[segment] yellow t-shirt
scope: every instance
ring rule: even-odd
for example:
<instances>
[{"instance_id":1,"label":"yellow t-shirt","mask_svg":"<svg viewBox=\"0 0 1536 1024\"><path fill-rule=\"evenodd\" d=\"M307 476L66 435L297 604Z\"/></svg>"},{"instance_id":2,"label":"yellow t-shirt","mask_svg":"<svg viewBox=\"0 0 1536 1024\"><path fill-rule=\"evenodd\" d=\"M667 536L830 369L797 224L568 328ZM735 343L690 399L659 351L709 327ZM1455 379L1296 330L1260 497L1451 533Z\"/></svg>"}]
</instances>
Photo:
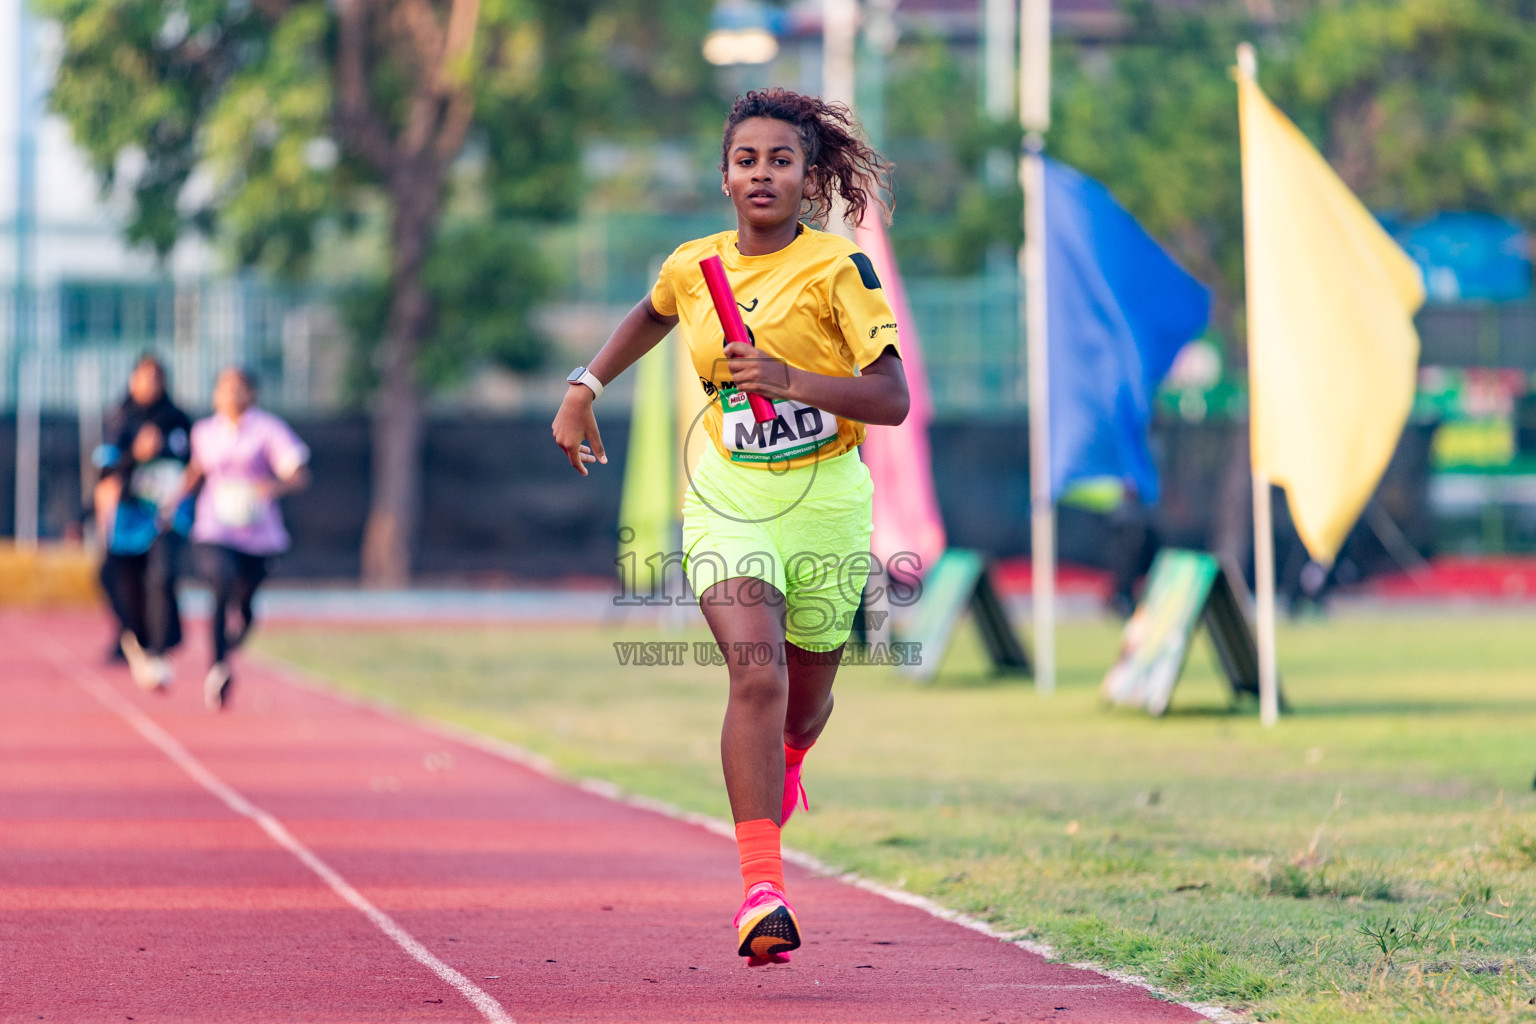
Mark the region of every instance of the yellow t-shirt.
<instances>
[{"instance_id":1,"label":"yellow t-shirt","mask_svg":"<svg viewBox=\"0 0 1536 1024\"><path fill-rule=\"evenodd\" d=\"M828 376L856 376L889 346L900 353L896 321L870 259L849 240L803 226L793 242L778 252L757 256L741 255L736 246L737 232L729 231L681 244L664 263L650 298L658 314L677 315L708 407L702 420L708 435L723 456L739 465L757 468L791 468L848 452L864 441L865 425L788 400L775 400L776 421L757 425L744 394L733 389L723 352L724 336L699 264L711 255L720 255L743 318L759 350L792 366Z\"/></svg>"}]
</instances>

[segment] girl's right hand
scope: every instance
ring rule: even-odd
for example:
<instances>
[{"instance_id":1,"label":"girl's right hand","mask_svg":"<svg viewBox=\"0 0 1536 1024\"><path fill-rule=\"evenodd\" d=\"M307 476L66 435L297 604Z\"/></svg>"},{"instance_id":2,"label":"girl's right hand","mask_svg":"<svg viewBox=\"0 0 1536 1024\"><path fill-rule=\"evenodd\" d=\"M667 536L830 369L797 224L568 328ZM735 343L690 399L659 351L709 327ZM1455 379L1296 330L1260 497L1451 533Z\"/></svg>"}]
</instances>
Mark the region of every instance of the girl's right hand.
<instances>
[{"instance_id":1,"label":"girl's right hand","mask_svg":"<svg viewBox=\"0 0 1536 1024\"><path fill-rule=\"evenodd\" d=\"M585 463L598 462L606 465L607 460L592 408L594 398L591 390L581 383L570 386L552 425L552 432L555 442L566 454L572 466L583 475L589 475Z\"/></svg>"}]
</instances>

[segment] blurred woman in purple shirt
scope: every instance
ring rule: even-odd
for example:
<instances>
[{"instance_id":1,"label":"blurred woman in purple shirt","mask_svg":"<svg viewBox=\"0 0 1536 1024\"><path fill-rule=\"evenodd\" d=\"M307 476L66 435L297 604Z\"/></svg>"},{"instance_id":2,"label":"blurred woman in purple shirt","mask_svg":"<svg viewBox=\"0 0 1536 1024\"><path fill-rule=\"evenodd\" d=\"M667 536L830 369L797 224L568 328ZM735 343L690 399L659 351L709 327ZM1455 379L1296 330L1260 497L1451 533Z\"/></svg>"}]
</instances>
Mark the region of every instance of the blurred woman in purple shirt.
<instances>
[{"instance_id":1,"label":"blurred woman in purple shirt","mask_svg":"<svg viewBox=\"0 0 1536 1024\"><path fill-rule=\"evenodd\" d=\"M191 539L197 546L198 567L213 589L212 642L214 661L205 680L205 700L211 709L226 705L232 682L228 654L245 639L253 623L253 600L258 587L267 574L271 558L287 550L290 544L277 499L307 487L310 451L283 420L255 406L256 390L252 377L243 369L232 367L220 372L213 393L214 416L196 422L191 433L191 459L187 472L187 491L198 489ZM232 632L227 619L232 606L240 618Z\"/></svg>"}]
</instances>

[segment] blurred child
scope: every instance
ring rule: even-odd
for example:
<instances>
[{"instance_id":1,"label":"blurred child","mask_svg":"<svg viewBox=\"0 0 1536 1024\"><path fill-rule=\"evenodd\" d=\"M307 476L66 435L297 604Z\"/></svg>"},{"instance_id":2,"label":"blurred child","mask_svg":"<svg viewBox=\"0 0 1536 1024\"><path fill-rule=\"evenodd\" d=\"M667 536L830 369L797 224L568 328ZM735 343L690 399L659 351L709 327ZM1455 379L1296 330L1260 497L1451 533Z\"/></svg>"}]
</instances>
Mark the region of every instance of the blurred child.
<instances>
[{"instance_id":1,"label":"blurred child","mask_svg":"<svg viewBox=\"0 0 1536 1024\"><path fill-rule=\"evenodd\" d=\"M204 694L209 709L219 710L227 704L232 684L229 654L245 640L254 622L253 604L256 591L268 573L270 560L290 547L277 499L307 487L309 450L283 420L255 406L256 390L252 376L240 368L227 368L218 376L213 395L214 416L198 421L192 429L192 457L186 473L185 492L197 494L192 539L196 544L199 570L214 591L211 621L213 662L205 679ZM232 611L237 620L232 630L229 621Z\"/></svg>"},{"instance_id":2,"label":"blurred child","mask_svg":"<svg viewBox=\"0 0 1536 1024\"><path fill-rule=\"evenodd\" d=\"M111 426L112 444L104 445L98 460L104 470L94 494L97 527L106 552L99 577L118 622L111 655L125 657L136 682L145 689L162 690L174 676L166 655L180 643L183 631L176 596L180 560L191 521L191 507L181 501L181 484L190 448L191 420L167 396L164 368L156 357L147 354L138 361L130 377L127 396L115 412Z\"/></svg>"}]
</instances>

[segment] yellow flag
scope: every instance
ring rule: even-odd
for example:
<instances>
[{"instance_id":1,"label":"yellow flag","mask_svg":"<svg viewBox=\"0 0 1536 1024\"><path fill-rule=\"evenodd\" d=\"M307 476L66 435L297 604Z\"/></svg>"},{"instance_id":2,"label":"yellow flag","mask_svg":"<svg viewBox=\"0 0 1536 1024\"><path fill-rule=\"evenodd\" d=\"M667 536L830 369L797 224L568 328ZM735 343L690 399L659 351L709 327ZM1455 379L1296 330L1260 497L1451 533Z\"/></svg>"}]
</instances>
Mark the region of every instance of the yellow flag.
<instances>
[{"instance_id":1,"label":"yellow flag","mask_svg":"<svg viewBox=\"0 0 1536 1024\"><path fill-rule=\"evenodd\" d=\"M650 574L660 569L660 561L648 565L646 560L658 555L665 556L675 550L674 526L681 506L676 481L676 456L674 450L673 391L671 347L661 343L641 358L637 371L619 519L619 562L621 579L642 595L651 593Z\"/></svg>"},{"instance_id":2,"label":"yellow flag","mask_svg":"<svg viewBox=\"0 0 1536 1024\"><path fill-rule=\"evenodd\" d=\"M1286 489L1292 520L1312 557L1331 564L1390 460L1414 399L1419 342L1411 317L1425 299L1419 271L1298 130L1247 75L1239 74L1253 469Z\"/></svg>"}]
</instances>

